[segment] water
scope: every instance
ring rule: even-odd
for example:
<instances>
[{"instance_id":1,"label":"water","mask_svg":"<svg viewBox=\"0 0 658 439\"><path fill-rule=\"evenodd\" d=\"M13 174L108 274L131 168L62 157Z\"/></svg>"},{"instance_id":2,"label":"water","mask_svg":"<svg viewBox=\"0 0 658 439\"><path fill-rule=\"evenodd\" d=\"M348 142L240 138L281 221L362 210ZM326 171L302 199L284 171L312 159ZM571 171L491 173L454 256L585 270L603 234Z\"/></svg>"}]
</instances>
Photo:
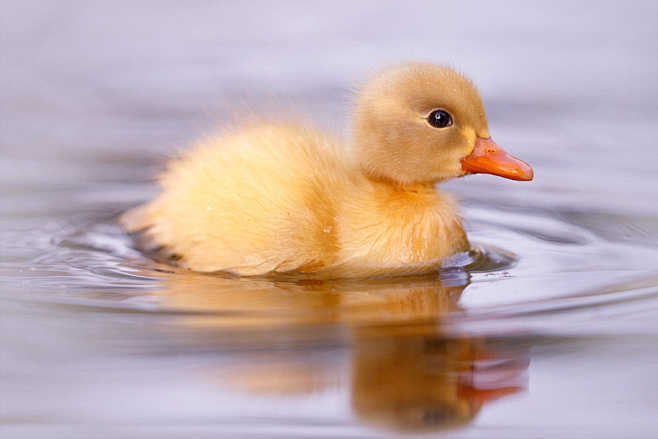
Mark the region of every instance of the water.
<instances>
[{"instance_id":1,"label":"water","mask_svg":"<svg viewBox=\"0 0 658 439\"><path fill-rule=\"evenodd\" d=\"M222 3L191 6L162 2L129 6L72 2L55 4L26 2L5 7L0 22L3 59L0 116L0 241L0 431L3 437L396 437L423 433L456 438L593 437L656 437L658 350L658 186L656 182L657 11L652 1L626 8L614 2L548 4L523 2L446 4L417 2L402 9L397 3L323 4ZM536 181L524 185L480 175L449 183L443 189L459 196L473 251L455 258L440 274L420 278L331 282L264 281L195 274L152 262L135 250L114 221L119 213L156 193L152 178L172 151L244 114L286 111L339 133L345 129L349 88L373 68L402 59L449 61L470 74L482 90L495 140L534 166Z\"/></svg>"}]
</instances>

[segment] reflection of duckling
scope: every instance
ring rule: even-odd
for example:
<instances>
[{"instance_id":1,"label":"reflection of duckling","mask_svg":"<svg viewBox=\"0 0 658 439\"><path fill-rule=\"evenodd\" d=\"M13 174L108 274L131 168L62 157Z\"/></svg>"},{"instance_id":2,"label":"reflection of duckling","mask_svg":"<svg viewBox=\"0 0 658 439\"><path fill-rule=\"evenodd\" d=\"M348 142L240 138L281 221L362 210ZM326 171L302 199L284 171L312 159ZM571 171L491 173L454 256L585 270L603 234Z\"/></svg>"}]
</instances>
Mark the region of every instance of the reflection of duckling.
<instances>
[{"instance_id":1,"label":"reflection of duckling","mask_svg":"<svg viewBox=\"0 0 658 439\"><path fill-rule=\"evenodd\" d=\"M248 278L227 278L219 276L181 272L168 275L162 289L152 293L166 309L181 312L178 322L186 335L184 339L186 348L198 341L207 349L209 344L219 348L255 349L255 353L249 354L247 363L241 361L235 369L216 371L221 380L231 386L258 393L302 393L320 390L323 386L336 381L336 371L345 368L345 357L331 359L342 364L330 365L324 358L318 363L305 355L301 361L292 361L286 348L297 343L352 343L352 327L360 326L360 338L407 336L436 330L438 317L459 309L457 303L464 286L443 287L436 276L410 277L403 282L393 278L335 281L307 280L298 282Z\"/></svg>"},{"instance_id":2,"label":"reflection of duckling","mask_svg":"<svg viewBox=\"0 0 658 439\"><path fill-rule=\"evenodd\" d=\"M164 248L181 266L200 271L223 271L243 275L261 275L286 272L312 273L316 277L361 277L389 274L429 273L439 267L444 258L468 247L452 198L436 193L433 184L469 173L488 173L519 180L532 179L532 168L499 149L490 138L481 99L471 82L452 70L425 64L410 64L384 71L360 92L355 111L353 147L351 156L334 140L310 129L288 124L258 124L205 141L170 165L161 179L163 193L153 201L122 216L122 224L130 231L142 231L151 248Z\"/></svg>"},{"instance_id":3,"label":"reflection of duckling","mask_svg":"<svg viewBox=\"0 0 658 439\"><path fill-rule=\"evenodd\" d=\"M481 356L491 356L495 353L485 351L483 341L476 339L438 339L429 335L424 337L392 338L378 344L364 343L360 346L355 346L353 358L352 393L352 406L356 416L370 424L398 431L434 431L458 427L471 421L479 411L483 404L519 390L517 378L525 366L516 362L507 367L508 376L503 380L490 382L486 388L479 388L475 382L479 372L476 366Z\"/></svg>"},{"instance_id":4,"label":"reflection of duckling","mask_svg":"<svg viewBox=\"0 0 658 439\"><path fill-rule=\"evenodd\" d=\"M264 396L308 395L332 387L348 386L355 415L366 423L401 431L439 430L469 423L484 403L519 389L495 377L482 388L477 380L479 359L495 360L501 356L487 349L483 340L469 338L445 339L441 337L442 317L459 308L457 303L464 286L445 287L434 277L409 277L402 282L398 279L334 281L307 280L300 282L245 278L233 279L185 272L169 276L163 289L154 293L166 307L183 312L179 322L185 330L185 343L187 347L198 338L205 350L216 342L215 348L235 348L220 367L213 365L207 378L227 388ZM305 348L326 343L336 347L330 352Z\"/></svg>"},{"instance_id":5,"label":"reflection of duckling","mask_svg":"<svg viewBox=\"0 0 658 439\"><path fill-rule=\"evenodd\" d=\"M203 328L216 327L239 327L270 328L274 325L285 326L304 324L322 324L338 322L351 324L360 323L382 324L396 322L412 323L432 320L447 312L458 309L457 302L464 286L444 287L435 276L411 277L404 282L391 278L345 281L332 281L308 280L295 282L248 278L225 278L218 276L185 272L171 276L167 281L164 288L153 293L160 298L166 307L187 312L184 318L188 326Z\"/></svg>"}]
</instances>

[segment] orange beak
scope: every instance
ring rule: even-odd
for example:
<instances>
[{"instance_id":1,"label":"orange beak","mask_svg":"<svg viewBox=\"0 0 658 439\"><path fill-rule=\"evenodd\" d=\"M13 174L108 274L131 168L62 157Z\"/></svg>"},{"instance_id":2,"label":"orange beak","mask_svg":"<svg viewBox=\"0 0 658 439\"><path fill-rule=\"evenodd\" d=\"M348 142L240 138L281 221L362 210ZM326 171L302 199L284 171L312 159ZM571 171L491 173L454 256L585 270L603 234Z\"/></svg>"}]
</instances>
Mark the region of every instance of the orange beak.
<instances>
[{"instance_id":1,"label":"orange beak","mask_svg":"<svg viewBox=\"0 0 658 439\"><path fill-rule=\"evenodd\" d=\"M533 179L533 170L528 164L510 155L499 147L489 138L484 139L478 137L473 152L468 156L461 160L462 169L468 173L483 173L495 175L514 180L529 181Z\"/></svg>"}]
</instances>

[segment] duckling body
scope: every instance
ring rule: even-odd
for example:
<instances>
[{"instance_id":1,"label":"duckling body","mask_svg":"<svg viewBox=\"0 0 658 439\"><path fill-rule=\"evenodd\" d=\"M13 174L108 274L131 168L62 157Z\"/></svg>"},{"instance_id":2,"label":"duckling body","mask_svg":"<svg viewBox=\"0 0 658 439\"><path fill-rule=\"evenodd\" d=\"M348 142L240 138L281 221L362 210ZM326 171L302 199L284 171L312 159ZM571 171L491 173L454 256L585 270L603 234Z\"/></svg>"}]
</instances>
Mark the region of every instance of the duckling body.
<instances>
[{"instance_id":1,"label":"duckling body","mask_svg":"<svg viewBox=\"0 0 658 439\"><path fill-rule=\"evenodd\" d=\"M345 154L344 145L318 132L301 126L265 124L207 140L170 164L160 181L164 192L153 202L129 212L121 219L130 231L144 230L146 240L164 246L171 254L180 255L179 265L198 271L224 271L242 275L264 275L274 272L315 272L318 276L357 277L389 273L417 273L435 269L444 257L467 248L467 242L459 221L454 203L447 195L440 195L430 186L422 185L406 188L367 178Z\"/></svg>"},{"instance_id":2,"label":"duckling body","mask_svg":"<svg viewBox=\"0 0 658 439\"><path fill-rule=\"evenodd\" d=\"M156 199L123 215L121 222L128 231L141 233L150 247L164 248L183 267L202 272L222 271L245 276L259 276L280 273L305 273L322 278L414 274L436 270L444 258L469 248L454 202L449 196L437 192L434 185L437 181L465 174L458 160L473 152L475 139L480 134L488 135L479 99L475 104L474 118L481 117L479 131L469 128L436 160L421 155L434 145L434 155L439 154L446 133L435 139L425 116L420 119L404 113L407 103L399 103L402 110L396 108L396 94L419 93L405 90L403 74L426 80L451 78L470 91L470 82L448 69L424 65L410 65L381 76L364 92L355 114L355 136L351 148L316 130L293 124L253 124L217 137L209 138L170 163L160 180L162 192ZM378 121L369 108L373 105L387 117L407 119L407 125L397 126L389 120ZM430 101L416 110L421 115L438 105ZM384 102L377 101L382 86L391 92ZM391 144L381 145L380 134Z\"/></svg>"}]
</instances>

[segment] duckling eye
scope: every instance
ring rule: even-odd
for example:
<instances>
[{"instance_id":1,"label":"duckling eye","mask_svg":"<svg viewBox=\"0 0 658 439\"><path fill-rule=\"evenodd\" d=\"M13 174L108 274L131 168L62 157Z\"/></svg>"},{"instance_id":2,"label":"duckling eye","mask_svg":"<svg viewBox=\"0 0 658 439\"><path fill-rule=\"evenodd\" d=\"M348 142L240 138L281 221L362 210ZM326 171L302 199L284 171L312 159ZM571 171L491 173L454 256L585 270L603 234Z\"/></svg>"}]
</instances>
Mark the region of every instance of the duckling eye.
<instances>
[{"instance_id":1,"label":"duckling eye","mask_svg":"<svg viewBox=\"0 0 658 439\"><path fill-rule=\"evenodd\" d=\"M444 128L452 125L453 121L451 115L447 112L443 110L434 110L429 114L428 119L429 124L437 128Z\"/></svg>"}]
</instances>

